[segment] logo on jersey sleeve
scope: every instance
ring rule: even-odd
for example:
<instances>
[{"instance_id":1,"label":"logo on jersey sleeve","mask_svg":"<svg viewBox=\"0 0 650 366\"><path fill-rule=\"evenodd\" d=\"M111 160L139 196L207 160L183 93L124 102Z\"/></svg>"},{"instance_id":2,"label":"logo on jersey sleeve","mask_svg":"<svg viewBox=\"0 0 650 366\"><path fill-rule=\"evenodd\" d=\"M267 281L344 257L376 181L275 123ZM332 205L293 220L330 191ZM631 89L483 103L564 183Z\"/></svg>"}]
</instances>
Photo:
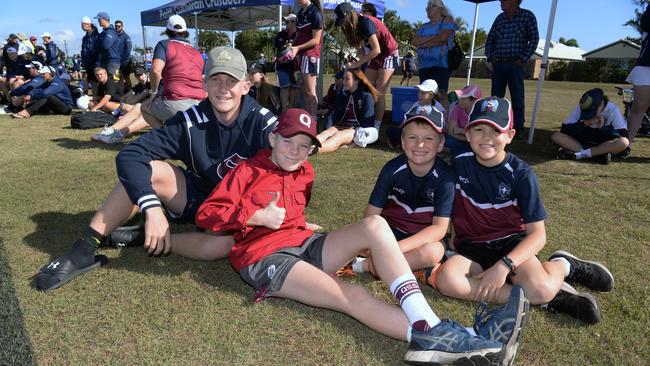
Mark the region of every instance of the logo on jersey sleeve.
<instances>
[{"instance_id":1,"label":"logo on jersey sleeve","mask_svg":"<svg viewBox=\"0 0 650 366\"><path fill-rule=\"evenodd\" d=\"M247 158L241 156L236 152L229 157L225 159L219 164L217 168L217 172L218 176L222 179L226 176L226 174L236 167L238 164L247 159Z\"/></svg>"},{"instance_id":2,"label":"logo on jersey sleeve","mask_svg":"<svg viewBox=\"0 0 650 366\"><path fill-rule=\"evenodd\" d=\"M510 199L511 189L510 185L506 183L501 182L498 187L497 198L502 200L506 200Z\"/></svg>"}]
</instances>

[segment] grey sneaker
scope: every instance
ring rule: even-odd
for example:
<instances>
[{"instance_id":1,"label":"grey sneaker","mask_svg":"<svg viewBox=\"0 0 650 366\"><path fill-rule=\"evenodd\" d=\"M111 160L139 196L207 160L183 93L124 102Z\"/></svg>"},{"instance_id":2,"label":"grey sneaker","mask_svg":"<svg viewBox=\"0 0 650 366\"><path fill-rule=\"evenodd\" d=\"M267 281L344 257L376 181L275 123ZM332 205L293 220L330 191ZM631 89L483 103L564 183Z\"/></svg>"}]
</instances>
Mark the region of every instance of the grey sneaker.
<instances>
[{"instance_id":1,"label":"grey sneaker","mask_svg":"<svg viewBox=\"0 0 650 366\"><path fill-rule=\"evenodd\" d=\"M101 135L97 136L97 141L103 142L107 144L114 144L122 142L126 139L123 133L119 131L115 131L111 134L107 135Z\"/></svg>"},{"instance_id":2,"label":"grey sneaker","mask_svg":"<svg viewBox=\"0 0 650 366\"><path fill-rule=\"evenodd\" d=\"M475 337L469 334L465 328L453 320L443 320L441 323L425 331L413 329L408 351L405 355L404 360L407 364L418 365L443 365L450 364L487 365L499 364L504 361L505 349L501 342L488 340L480 336Z\"/></svg>"},{"instance_id":3,"label":"grey sneaker","mask_svg":"<svg viewBox=\"0 0 650 366\"><path fill-rule=\"evenodd\" d=\"M591 295L587 293L579 293L567 283L563 283L562 287L556 296L546 305L546 309L550 312L555 313L563 313L589 324L595 324L601 321L601 315L599 307L595 298Z\"/></svg>"},{"instance_id":4,"label":"grey sneaker","mask_svg":"<svg viewBox=\"0 0 650 366\"><path fill-rule=\"evenodd\" d=\"M523 329L527 321L530 306L526 291L521 285L517 285L512 288L508 302L504 305L492 309L488 309L487 303L481 302L476 310L474 329L478 335L483 337L488 340L497 341L505 345L505 357L501 365L508 366L513 364L519 342L523 334Z\"/></svg>"},{"instance_id":5,"label":"grey sneaker","mask_svg":"<svg viewBox=\"0 0 650 366\"><path fill-rule=\"evenodd\" d=\"M113 128L108 126L109 125L105 125L100 133L91 135L91 139L97 141L101 141L100 138L100 136L106 136L110 135L114 133L114 129Z\"/></svg>"}]
</instances>

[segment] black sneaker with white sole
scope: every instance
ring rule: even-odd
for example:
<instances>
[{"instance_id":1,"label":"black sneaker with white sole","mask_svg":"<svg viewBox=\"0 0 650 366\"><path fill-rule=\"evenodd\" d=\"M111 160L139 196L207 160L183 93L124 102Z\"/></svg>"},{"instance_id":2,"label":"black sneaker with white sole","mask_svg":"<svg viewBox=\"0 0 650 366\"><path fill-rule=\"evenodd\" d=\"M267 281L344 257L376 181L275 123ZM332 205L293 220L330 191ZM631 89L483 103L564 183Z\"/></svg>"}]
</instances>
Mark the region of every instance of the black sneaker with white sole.
<instances>
[{"instance_id":1,"label":"black sneaker with white sole","mask_svg":"<svg viewBox=\"0 0 650 366\"><path fill-rule=\"evenodd\" d=\"M611 163L612 155L611 151L610 153L609 151L608 153L597 156L592 159L602 165L607 165Z\"/></svg>"},{"instance_id":2,"label":"black sneaker with white sole","mask_svg":"<svg viewBox=\"0 0 650 366\"><path fill-rule=\"evenodd\" d=\"M557 155L556 153L556 158L560 160L576 160L575 154L573 151L563 148L558 148Z\"/></svg>"},{"instance_id":3,"label":"black sneaker with white sole","mask_svg":"<svg viewBox=\"0 0 650 366\"><path fill-rule=\"evenodd\" d=\"M109 235L106 238L102 244L106 247L120 248L127 247L143 247L145 238L144 225L140 224L141 225L125 226L121 226L117 228Z\"/></svg>"},{"instance_id":4,"label":"black sneaker with white sole","mask_svg":"<svg viewBox=\"0 0 650 366\"><path fill-rule=\"evenodd\" d=\"M572 287L565 282L554 298L546 305L546 309L550 312L555 313L561 313L565 314L589 324L598 324L601 320L601 315L599 307L595 298L591 295L587 293L579 293Z\"/></svg>"},{"instance_id":5,"label":"black sneaker with white sole","mask_svg":"<svg viewBox=\"0 0 650 366\"><path fill-rule=\"evenodd\" d=\"M612 290L614 282L614 278L610 271L602 264L594 261L583 260L565 251L559 250L552 253L549 258L549 261L555 258L564 258L570 263L571 267L569 275L565 279L566 282L580 284L589 288L590 289L602 292L607 292Z\"/></svg>"}]
</instances>

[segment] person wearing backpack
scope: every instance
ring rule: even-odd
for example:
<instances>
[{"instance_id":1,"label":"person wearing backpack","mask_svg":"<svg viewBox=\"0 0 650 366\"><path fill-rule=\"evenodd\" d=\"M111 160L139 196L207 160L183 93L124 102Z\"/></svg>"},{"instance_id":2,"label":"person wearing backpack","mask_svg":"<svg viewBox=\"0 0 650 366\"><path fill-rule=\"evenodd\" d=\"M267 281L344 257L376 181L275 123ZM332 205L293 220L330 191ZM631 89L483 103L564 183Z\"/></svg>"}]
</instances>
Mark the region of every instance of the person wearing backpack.
<instances>
[{"instance_id":1,"label":"person wearing backpack","mask_svg":"<svg viewBox=\"0 0 650 366\"><path fill-rule=\"evenodd\" d=\"M428 0L426 9L427 15L430 21L421 25L416 32L411 43L419 49L417 49L419 64L419 74L421 84L424 80L431 79L436 81L438 85L440 95L446 95L448 88L450 73L451 72L448 60L448 53L453 48L455 31L458 27L455 23L452 15L442 0ZM447 98L442 98L441 102L447 111L449 104Z\"/></svg>"}]
</instances>

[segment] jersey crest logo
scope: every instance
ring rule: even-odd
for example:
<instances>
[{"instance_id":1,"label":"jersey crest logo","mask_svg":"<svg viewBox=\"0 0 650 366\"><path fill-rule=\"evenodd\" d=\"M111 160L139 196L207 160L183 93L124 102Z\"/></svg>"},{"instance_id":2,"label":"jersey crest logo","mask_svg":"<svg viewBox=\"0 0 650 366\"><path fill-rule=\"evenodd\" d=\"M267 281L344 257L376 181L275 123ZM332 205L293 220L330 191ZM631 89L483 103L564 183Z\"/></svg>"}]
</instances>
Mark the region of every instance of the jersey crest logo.
<instances>
[{"instance_id":1,"label":"jersey crest logo","mask_svg":"<svg viewBox=\"0 0 650 366\"><path fill-rule=\"evenodd\" d=\"M429 202L433 203L434 197L434 190L432 189L427 189L425 193L426 197L426 201Z\"/></svg>"},{"instance_id":2,"label":"jersey crest logo","mask_svg":"<svg viewBox=\"0 0 650 366\"><path fill-rule=\"evenodd\" d=\"M484 112L496 112L499 106L499 101L494 99L490 99L483 102L481 106L481 111Z\"/></svg>"},{"instance_id":3,"label":"jersey crest logo","mask_svg":"<svg viewBox=\"0 0 650 366\"><path fill-rule=\"evenodd\" d=\"M229 157L225 159L218 165L217 170L217 174L222 180L230 170L234 169L238 164L247 159L247 158L241 156L236 152Z\"/></svg>"},{"instance_id":4,"label":"jersey crest logo","mask_svg":"<svg viewBox=\"0 0 650 366\"><path fill-rule=\"evenodd\" d=\"M511 188L508 184L501 182L498 187L497 197L502 200L509 199L510 197L511 192Z\"/></svg>"}]
</instances>

